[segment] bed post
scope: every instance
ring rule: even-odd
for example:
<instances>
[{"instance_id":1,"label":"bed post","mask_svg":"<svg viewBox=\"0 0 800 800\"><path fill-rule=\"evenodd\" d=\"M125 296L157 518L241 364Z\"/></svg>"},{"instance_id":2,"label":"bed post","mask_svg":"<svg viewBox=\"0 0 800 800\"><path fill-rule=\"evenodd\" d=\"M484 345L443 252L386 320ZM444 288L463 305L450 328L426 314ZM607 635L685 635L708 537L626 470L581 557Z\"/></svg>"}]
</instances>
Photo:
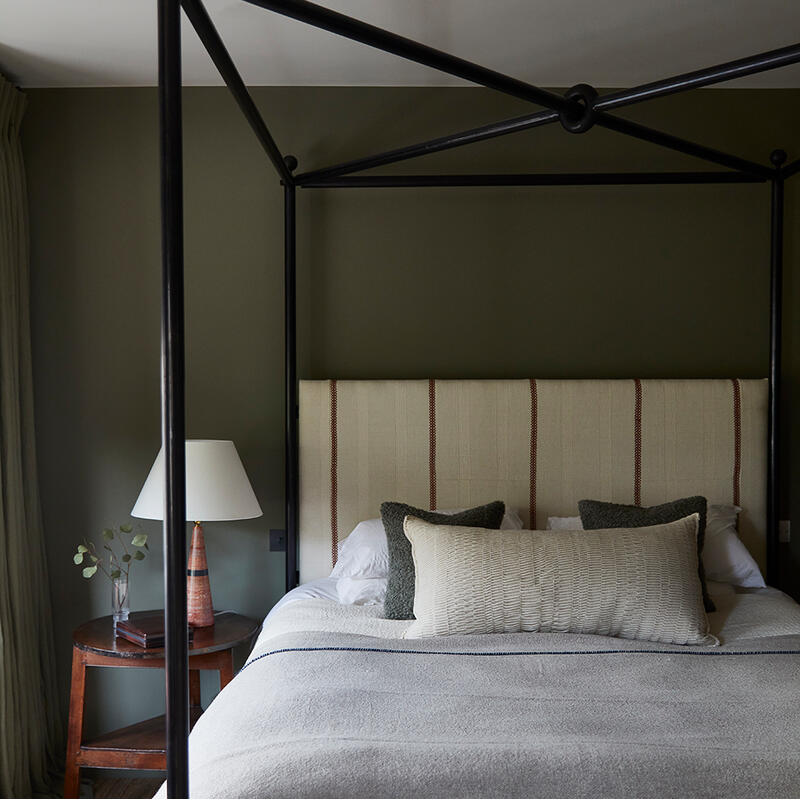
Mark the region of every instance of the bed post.
<instances>
[{"instance_id":1,"label":"bed post","mask_svg":"<svg viewBox=\"0 0 800 800\"><path fill-rule=\"evenodd\" d=\"M185 455L185 418L183 235L182 138L181 79L180 5L178 0L158 0L158 28L162 274L162 398L162 445L165 456L164 570L165 596L166 716L167 797L188 798L188 769L189 697L186 574Z\"/></svg>"},{"instance_id":2,"label":"bed post","mask_svg":"<svg viewBox=\"0 0 800 800\"><path fill-rule=\"evenodd\" d=\"M284 183L285 251L285 283L284 287L285 303L285 386L286 392L285 425L285 485L287 546L286 553L286 592L298 585L298 479L298 394L296 328L296 192L294 184ZM297 159L290 155L284 158L290 172L297 168Z\"/></svg>"},{"instance_id":3,"label":"bed post","mask_svg":"<svg viewBox=\"0 0 800 800\"><path fill-rule=\"evenodd\" d=\"M779 537L778 524L780 487L779 482L780 416L782 313L783 233L784 199L784 180L781 169L787 157L785 151L775 149L769 157L776 170L771 182L771 252L770 275L770 352L769 375L767 508L767 581L769 585L777 586L779 581Z\"/></svg>"}]
</instances>

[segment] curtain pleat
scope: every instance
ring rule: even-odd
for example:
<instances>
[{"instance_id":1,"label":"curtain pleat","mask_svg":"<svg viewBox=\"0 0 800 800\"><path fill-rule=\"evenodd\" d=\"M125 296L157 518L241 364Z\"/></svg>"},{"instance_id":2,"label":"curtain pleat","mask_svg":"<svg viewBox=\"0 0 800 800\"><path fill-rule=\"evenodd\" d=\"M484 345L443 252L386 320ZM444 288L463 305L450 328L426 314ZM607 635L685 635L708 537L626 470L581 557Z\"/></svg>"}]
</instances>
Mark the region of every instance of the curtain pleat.
<instances>
[{"instance_id":1,"label":"curtain pleat","mask_svg":"<svg viewBox=\"0 0 800 800\"><path fill-rule=\"evenodd\" d=\"M0 75L0 795L20 798L48 791L48 784L62 751L63 728L57 691L48 574L38 492L34 431L29 302L29 250L26 185L19 132L26 104L26 97Z\"/></svg>"}]
</instances>

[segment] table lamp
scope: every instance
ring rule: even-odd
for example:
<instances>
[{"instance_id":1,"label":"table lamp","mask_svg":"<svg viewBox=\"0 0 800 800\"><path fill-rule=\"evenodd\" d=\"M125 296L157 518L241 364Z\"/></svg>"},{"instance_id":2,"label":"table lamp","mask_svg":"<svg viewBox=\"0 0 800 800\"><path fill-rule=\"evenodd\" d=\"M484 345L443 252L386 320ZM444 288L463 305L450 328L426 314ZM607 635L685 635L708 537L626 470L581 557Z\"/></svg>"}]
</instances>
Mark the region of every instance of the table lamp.
<instances>
[{"instance_id":1,"label":"table lamp","mask_svg":"<svg viewBox=\"0 0 800 800\"><path fill-rule=\"evenodd\" d=\"M186 519L195 522L191 543L187 573L187 599L188 621L192 627L208 627L214 624L213 608L203 533L201 522L249 519L261 516L262 512L233 441L217 440L185 440L186 476ZM164 457L162 448L158 454L131 513L133 517L164 520Z\"/></svg>"}]
</instances>

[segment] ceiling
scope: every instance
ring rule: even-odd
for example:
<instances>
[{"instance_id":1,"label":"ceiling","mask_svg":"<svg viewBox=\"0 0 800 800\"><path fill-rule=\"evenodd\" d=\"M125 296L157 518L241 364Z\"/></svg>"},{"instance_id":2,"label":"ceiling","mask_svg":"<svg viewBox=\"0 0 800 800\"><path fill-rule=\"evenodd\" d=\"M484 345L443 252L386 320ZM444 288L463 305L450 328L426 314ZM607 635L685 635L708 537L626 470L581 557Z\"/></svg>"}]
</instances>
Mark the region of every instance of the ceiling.
<instances>
[{"instance_id":1,"label":"ceiling","mask_svg":"<svg viewBox=\"0 0 800 800\"><path fill-rule=\"evenodd\" d=\"M599 87L626 87L794 43L800 36L800 2L796 0L317 0L325 6L541 86L568 86L584 81ZM22 87L149 86L157 83L155 0L0 0L0 69ZM246 82L251 85L356 85L360 86L459 85L461 81L236 0L205 0L207 8ZM222 81L184 18L184 84L215 85ZM751 87L800 87L800 65L740 79L733 85Z\"/></svg>"}]
</instances>

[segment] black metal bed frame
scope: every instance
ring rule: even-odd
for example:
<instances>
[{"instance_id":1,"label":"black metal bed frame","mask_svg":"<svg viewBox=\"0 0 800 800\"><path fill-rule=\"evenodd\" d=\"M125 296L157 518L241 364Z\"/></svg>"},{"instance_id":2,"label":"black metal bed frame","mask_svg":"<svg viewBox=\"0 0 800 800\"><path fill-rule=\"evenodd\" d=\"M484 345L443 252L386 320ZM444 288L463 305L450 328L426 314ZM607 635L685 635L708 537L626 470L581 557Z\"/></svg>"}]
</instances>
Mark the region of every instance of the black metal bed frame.
<instances>
[{"instance_id":1,"label":"black metal bed frame","mask_svg":"<svg viewBox=\"0 0 800 800\"><path fill-rule=\"evenodd\" d=\"M488 88L543 106L544 110L300 174L295 156L281 154L201 0L158 0L158 30L162 249L162 436L166 457L166 512L164 518L168 796L188 797L188 738L189 722L186 586L183 239L181 73L180 9L183 9L281 179L285 204L285 447L287 547L286 588L297 584L298 458L298 388L296 354L296 188L417 187L447 187L771 183L771 229L767 509L767 580L773 584L778 578L778 442L780 410L784 180L800 172L800 158L786 165L786 153L778 148L770 154L770 167L614 116L609 112L640 102L800 62L800 43L602 96L587 83L571 87L563 97L304 0L243 0L252 4ZM569 133L582 133L597 125L710 162L726 170L665 172L361 175L353 173L557 122Z\"/></svg>"}]
</instances>

